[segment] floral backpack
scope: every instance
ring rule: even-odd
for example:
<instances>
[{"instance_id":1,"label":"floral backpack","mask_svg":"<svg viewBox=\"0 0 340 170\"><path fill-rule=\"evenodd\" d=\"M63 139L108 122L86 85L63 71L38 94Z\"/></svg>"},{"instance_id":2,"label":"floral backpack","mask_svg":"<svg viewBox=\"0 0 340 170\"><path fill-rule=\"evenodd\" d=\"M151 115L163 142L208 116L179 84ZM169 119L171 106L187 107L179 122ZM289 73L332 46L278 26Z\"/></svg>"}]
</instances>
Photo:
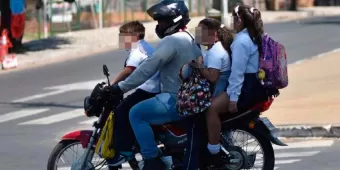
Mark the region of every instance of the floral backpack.
<instances>
[{"instance_id":1,"label":"floral backpack","mask_svg":"<svg viewBox=\"0 0 340 170\"><path fill-rule=\"evenodd\" d=\"M258 76L264 86L268 88L280 89L284 88L289 85L288 84L287 58L286 55L285 47L281 44L278 42L274 41L271 37L266 34L264 34L262 38L262 54L260 58L259 65L259 72Z\"/></svg>"},{"instance_id":2,"label":"floral backpack","mask_svg":"<svg viewBox=\"0 0 340 170\"><path fill-rule=\"evenodd\" d=\"M198 114L203 112L206 111L211 104L212 99L211 86L210 82L206 79L202 77L198 69L190 67L191 70L192 68L192 73L186 78L181 80L183 80L179 90L178 95L176 106L180 116L190 116ZM183 66L180 72L182 72Z\"/></svg>"}]
</instances>

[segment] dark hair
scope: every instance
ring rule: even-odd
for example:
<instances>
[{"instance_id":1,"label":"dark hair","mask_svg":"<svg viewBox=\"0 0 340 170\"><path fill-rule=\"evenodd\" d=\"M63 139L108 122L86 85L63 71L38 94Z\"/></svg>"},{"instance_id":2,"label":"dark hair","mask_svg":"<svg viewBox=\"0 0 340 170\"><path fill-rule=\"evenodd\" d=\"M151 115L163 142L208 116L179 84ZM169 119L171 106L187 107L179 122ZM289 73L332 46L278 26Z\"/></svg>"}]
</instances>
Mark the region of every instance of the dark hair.
<instances>
[{"instance_id":1,"label":"dark hair","mask_svg":"<svg viewBox=\"0 0 340 170\"><path fill-rule=\"evenodd\" d=\"M130 34L132 33L137 34L139 40L142 39L144 39L145 35L145 28L142 23L141 23L138 21L132 21L127 23L126 23L121 26L119 30L121 34L122 33Z\"/></svg>"},{"instance_id":2,"label":"dark hair","mask_svg":"<svg viewBox=\"0 0 340 170\"><path fill-rule=\"evenodd\" d=\"M217 32L217 37L219 41L221 41L222 44L224 48L228 53L231 57L231 50L230 46L233 40L233 34L232 30L229 29L225 26L221 25L221 23L217 20L213 18L205 18L198 23L201 24L207 27L209 31L210 30L213 30Z\"/></svg>"},{"instance_id":3,"label":"dark hair","mask_svg":"<svg viewBox=\"0 0 340 170\"><path fill-rule=\"evenodd\" d=\"M264 31L263 30L263 22L261 16L261 14L259 10L246 5L240 5L239 8L237 15L234 8L232 15L236 17L240 17L238 18L243 21L243 24L244 28L247 28L249 35L254 43L256 43L258 47L259 54L261 55L262 51L262 35Z\"/></svg>"}]
</instances>

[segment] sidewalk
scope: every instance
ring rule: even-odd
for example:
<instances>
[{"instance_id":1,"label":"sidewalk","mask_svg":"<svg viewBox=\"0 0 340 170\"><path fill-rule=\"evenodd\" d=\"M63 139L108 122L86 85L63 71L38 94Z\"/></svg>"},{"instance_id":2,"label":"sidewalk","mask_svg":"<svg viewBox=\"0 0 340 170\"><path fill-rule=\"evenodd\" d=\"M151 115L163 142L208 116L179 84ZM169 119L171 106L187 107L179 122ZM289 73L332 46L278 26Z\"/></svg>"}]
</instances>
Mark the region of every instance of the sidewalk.
<instances>
[{"instance_id":1,"label":"sidewalk","mask_svg":"<svg viewBox=\"0 0 340 170\"><path fill-rule=\"evenodd\" d=\"M318 137L333 136L340 137L340 84L340 71L339 67L340 59L340 50L327 54L303 61L298 64L290 65L288 69L289 75L289 83L288 87L280 91L281 95L276 99L270 109L263 114L271 120L273 124L279 127L279 135L289 137Z\"/></svg>"},{"instance_id":2,"label":"sidewalk","mask_svg":"<svg viewBox=\"0 0 340 170\"><path fill-rule=\"evenodd\" d=\"M6 71L0 71L0 73L23 69L29 67L40 65L45 65L51 63L84 57L93 54L115 49L117 48L118 40L118 27L111 27L102 29L79 31L61 34L48 39L26 42L25 44L30 50L25 54L17 54L19 64L18 68ZM264 23L276 22L299 19L308 17L332 15L340 15L340 7L320 7L318 8L304 8L297 12L289 12L285 11L275 12L263 11L262 16ZM146 31L146 40L151 41L159 40L154 31L156 24L155 22L145 23ZM199 21L205 17L193 17L188 26L190 30L194 29L198 24Z\"/></svg>"}]
</instances>

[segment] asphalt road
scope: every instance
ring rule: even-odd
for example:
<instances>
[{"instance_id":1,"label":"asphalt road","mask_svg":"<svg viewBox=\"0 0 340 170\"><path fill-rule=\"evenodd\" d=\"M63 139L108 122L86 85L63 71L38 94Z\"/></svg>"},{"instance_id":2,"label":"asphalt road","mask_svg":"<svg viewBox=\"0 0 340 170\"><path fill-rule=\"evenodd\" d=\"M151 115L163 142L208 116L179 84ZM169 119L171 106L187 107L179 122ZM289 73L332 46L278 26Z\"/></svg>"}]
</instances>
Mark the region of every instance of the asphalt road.
<instances>
[{"instance_id":1,"label":"asphalt road","mask_svg":"<svg viewBox=\"0 0 340 170\"><path fill-rule=\"evenodd\" d=\"M0 152L0 169L13 170L23 169L28 170L38 170L45 169L48 156L59 138L66 132L82 128L91 128L88 122L82 122L88 120L82 113L82 106L83 98L88 95L91 89L98 79L105 79L102 72L102 65L107 64L113 76L121 69L126 55L126 51L115 51L105 53L72 61L54 64L6 74L0 74L0 137L1 141ZM316 18L309 20L305 20L265 25L265 31L269 33L273 38L285 45L288 56L288 62L291 63L340 47L340 41L339 31L340 17L328 17L324 18ZM337 147L325 150L317 155L325 155L327 158L319 158L314 156L297 163L293 162L290 169L303 169L314 170L327 169L323 167L315 168L321 164L333 163L334 167L330 168L335 170L337 165L334 156L339 148L339 145L334 145ZM313 166L306 166L311 163ZM76 84L78 82L84 82Z\"/></svg>"},{"instance_id":2,"label":"asphalt road","mask_svg":"<svg viewBox=\"0 0 340 170\"><path fill-rule=\"evenodd\" d=\"M306 140L294 140L288 143L288 148L284 149L284 147L280 149L275 150L276 161L276 165L278 170L336 170L340 169L340 162L338 161L338 157L340 149L340 140L332 140L328 139L320 140L319 139L313 140Z\"/></svg>"}]
</instances>

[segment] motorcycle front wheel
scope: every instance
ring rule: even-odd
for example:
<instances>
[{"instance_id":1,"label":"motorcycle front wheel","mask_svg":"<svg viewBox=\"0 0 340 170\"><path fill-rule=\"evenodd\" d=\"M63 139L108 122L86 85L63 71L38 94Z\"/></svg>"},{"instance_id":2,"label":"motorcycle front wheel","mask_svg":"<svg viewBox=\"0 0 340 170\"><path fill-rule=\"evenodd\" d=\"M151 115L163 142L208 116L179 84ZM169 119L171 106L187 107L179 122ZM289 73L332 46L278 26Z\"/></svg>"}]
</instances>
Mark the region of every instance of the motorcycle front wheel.
<instances>
[{"instance_id":1,"label":"motorcycle front wheel","mask_svg":"<svg viewBox=\"0 0 340 170\"><path fill-rule=\"evenodd\" d=\"M50 155L49 160L48 158L47 170L71 170L71 168L72 164L80 159L83 154L85 150L79 141L60 141L55 147ZM96 154L95 154L92 160L92 163L95 169L91 168L85 170L117 170L120 168L116 167L108 167L105 160L101 158ZM74 154L72 155L66 155L64 154L68 152L70 152ZM77 150L81 150L78 154ZM71 157L72 161L66 159L70 159Z\"/></svg>"}]
</instances>

